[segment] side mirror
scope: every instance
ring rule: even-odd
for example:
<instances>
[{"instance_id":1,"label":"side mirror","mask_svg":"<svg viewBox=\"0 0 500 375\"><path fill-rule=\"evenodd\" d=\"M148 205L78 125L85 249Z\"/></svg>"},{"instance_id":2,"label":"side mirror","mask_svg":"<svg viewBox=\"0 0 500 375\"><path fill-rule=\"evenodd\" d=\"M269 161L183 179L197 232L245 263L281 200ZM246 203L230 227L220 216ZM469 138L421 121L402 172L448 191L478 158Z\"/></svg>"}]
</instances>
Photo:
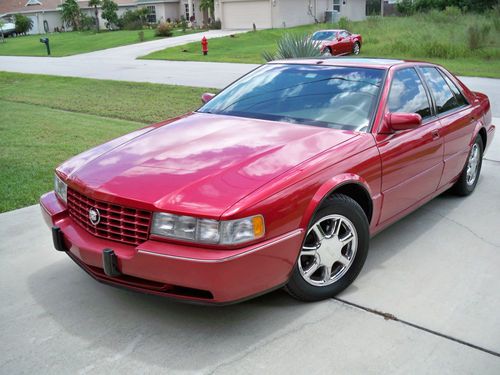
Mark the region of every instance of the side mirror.
<instances>
[{"instance_id":1,"label":"side mirror","mask_svg":"<svg viewBox=\"0 0 500 375\"><path fill-rule=\"evenodd\" d=\"M338 36L337 39L337 41L342 41L343 39L343 37L342 36Z\"/></svg>"},{"instance_id":2,"label":"side mirror","mask_svg":"<svg viewBox=\"0 0 500 375\"><path fill-rule=\"evenodd\" d=\"M387 113L385 116L385 121L389 129L393 131L398 131L417 128L422 124L422 118L419 114L415 113Z\"/></svg>"},{"instance_id":3,"label":"side mirror","mask_svg":"<svg viewBox=\"0 0 500 375\"><path fill-rule=\"evenodd\" d=\"M211 100L215 95L216 94L210 93L203 93L201 97L201 102L202 100L203 104L205 104Z\"/></svg>"}]
</instances>

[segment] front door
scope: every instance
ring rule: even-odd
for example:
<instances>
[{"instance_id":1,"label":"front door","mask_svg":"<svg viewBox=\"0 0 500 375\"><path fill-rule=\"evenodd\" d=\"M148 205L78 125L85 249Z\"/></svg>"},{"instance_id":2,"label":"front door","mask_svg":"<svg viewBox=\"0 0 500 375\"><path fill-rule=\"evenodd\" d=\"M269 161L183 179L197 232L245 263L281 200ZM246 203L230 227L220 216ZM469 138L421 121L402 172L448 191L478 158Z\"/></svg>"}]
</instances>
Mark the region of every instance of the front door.
<instances>
[{"instance_id":1,"label":"front door","mask_svg":"<svg viewBox=\"0 0 500 375\"><path fill-rule=\"evenodd\" d=\"M403 211L411 207L437 190L443 168L443 140L440 134L440 122L432 113L429 95L423 84L419 75L414 68L403 68L394 72L387 104L387 112L394 113L419 113L422 117L422 124L419 128L395 132L391 134L377 134L376 139L382 162L382 183L383 205L379 223L381 224L393 218Z\"/></svg>"},{"instance_id":2,"label":"front door","mask_svg":"<svg viewBox=\"0 0 500 375\"><path fill-rule=\"evenodd\" d=\"M341 38L341 39L338 43L339 53L342 54L347 54L352 52L352 46L351 42L350 35L347 31L340 31L337 36Z\"/></svg>"}]
</instances>

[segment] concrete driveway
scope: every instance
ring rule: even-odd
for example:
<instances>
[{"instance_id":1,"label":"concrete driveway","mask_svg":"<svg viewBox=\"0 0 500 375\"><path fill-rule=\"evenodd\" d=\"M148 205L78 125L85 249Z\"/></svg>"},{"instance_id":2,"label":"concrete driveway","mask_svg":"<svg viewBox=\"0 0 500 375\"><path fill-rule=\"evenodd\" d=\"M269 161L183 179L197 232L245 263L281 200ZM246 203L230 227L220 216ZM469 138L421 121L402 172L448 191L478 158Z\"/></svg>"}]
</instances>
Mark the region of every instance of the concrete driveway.
<instances>
[{"instance_id":1,"label":"concrete driveway","mask_svg":"<svg viewBox=\"0 0 500 375\"><path fill-rule=\"evenodd\" d=\"M500 159L484 161L482 176L474 194L464 199L444 194L374 238L365 268L351 287L336 299L312 304L299 303L279 291L242 304L221 308L189 305L117 289L95 282L65 255L53 250L50 233L40 215L38 205L0 215L0 283L0 333L0 374L31 373L157 373L246 374L253 373L292 374L315 373L364 374L398 373L461 374L500 374L500 301L498 293L500 285L500 240L498 234L500 223ZM494 146L500 150L500 140Z\"/></svg>"},{"instance_id":2,"label":"concrete driveway","mask_svg":"<svg viewBox=\"0 0 500 375\"><path fill-rule=\"evenodd\" d=\"M291 374L317 373L366 374L396 373L463 374L500 374L500 239L498 232L500 221L500 138L497 137L483 164L482 174L474 194L464 199L444 194L373 238L366 266L352 286L335 299L312 304L298 303L280 291L238 305L226 307L199 307L117 289L95 282L65 255L53 250L50 232L41 218L38 205L0 214L0 333L0 374L35 373L156 373L245 374L254 373Z\"/></svg>"}]
</instances>

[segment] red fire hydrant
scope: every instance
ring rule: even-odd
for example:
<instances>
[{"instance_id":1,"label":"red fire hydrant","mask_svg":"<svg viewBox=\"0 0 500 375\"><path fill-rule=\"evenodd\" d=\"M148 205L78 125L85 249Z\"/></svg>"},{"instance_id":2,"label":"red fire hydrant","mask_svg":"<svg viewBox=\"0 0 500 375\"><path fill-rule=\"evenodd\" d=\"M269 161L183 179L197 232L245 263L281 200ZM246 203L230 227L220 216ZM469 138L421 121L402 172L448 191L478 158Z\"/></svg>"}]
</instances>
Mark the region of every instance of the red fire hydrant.
<instances>
[{"instance_id":1,"label":"red fire hydrant","mask_svg":"<svg viewBox=\"0 0 500 375\"><path fill-rule=\"evenodd\" d=\"M203 55L207 55L208 53L208 41L205 36L203 37L201 42Z\"/></svg>"}]
</instances>

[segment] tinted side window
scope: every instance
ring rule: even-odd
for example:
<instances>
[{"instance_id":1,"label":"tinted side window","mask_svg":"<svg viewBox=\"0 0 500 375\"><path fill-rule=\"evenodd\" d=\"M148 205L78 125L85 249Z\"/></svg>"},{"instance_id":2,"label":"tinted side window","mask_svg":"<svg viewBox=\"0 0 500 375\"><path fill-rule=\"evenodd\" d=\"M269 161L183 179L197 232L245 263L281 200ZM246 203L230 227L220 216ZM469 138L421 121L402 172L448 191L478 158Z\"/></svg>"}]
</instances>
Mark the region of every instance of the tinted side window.
<instances>
[{"instance_id":1,"label":"tinted side window","mask_svg":"<svg viewBox=\"0 0 500 375\"><path fill-rule=\"evenodd\" d=\"M398 70L393 77L388 104L389 112L418 113L423 118L429 117L431 114L430 104L423 85L415 69L411 68Z\"/></svg>"},{"instance_id":2,"label":"tinted side window","mask_svg":"<svg viewBox=\"0 0 500 375\"><path fill-rule=\"evenodd\" d=\"M455 96L446 82L439 72L435 68L425 67L421 68L436 103L437 112L442 113L453 109L459 107L459 104Z\"/></svg>"},{"instance_id":3,"label":"tinted side window","mask_svg":"<svg viewBox=\"0 0 500 375\"><path fill-rule=\"evenodd\" d=\"M451 79L449 78L444 74L442 74L445 80L448 84L451 89L455 95L456 98L459 106L463 106L468 104L467 100L465 98L459 89Z\"/></svg>"}]
</instances>

